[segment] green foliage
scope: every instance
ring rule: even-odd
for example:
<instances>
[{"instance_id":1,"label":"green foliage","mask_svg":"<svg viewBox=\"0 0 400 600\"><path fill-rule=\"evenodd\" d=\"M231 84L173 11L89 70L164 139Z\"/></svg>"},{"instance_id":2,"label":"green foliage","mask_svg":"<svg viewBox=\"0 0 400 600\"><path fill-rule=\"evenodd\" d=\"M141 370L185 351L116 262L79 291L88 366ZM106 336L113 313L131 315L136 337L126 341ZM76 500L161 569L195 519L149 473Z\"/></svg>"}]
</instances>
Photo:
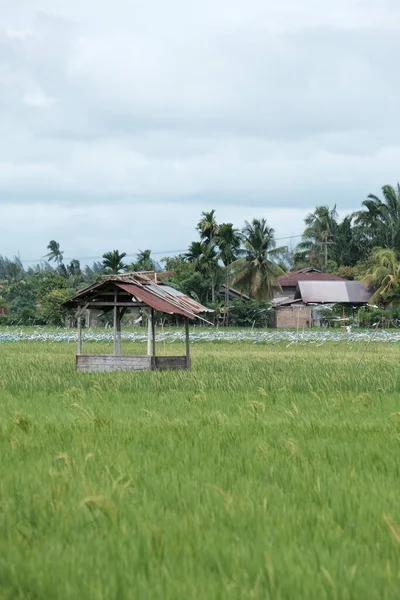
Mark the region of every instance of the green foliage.
<instances>
[{"instance_id":1,"label":"green foliage","mask_svg":"<svg viewBox=\"0 0 400 600\"><path fill-rule=\"evenodd\" d=\"M207 297L209 289L209 283L197 269L195 263L188 260L185 255L181 254L173 257L167 257L163 259L166 270L175 274L168 278L168 282L173 286L187 295L196 299L200 302L207 302Z\"/></svg>"},{"instance_id":2,"label":"green foliage","mask_svg":"<svg viewBox=\"0 0 400 600\"><path fill-rule=\"evenodd\" d=\"M363 280L366 286L371 287L376 290L370 300L371 304L377 303L388 305L400 305L400 264L394 251L386 248L379 248L374 251L371 257L373 265L366 274Z\"/></svg>"},{"instance_id":3,"label":"green foliage","mask_svg":"<svg viewBox=\"0 0 400 600\"><path fill-rule=\"evenodd\" d=\"M373 308L368 307L360 309L358 317L360 327L367 328L372 328L372 327L385 329L394 328L398 329L400 326L400 308L395 309L381 308Z\"/></svg>"},{"instance_id":4,"label":"green foliage","mask_svg":"<svg viewBox=\"0 0 400 600\"><path fill-rule=\"evenodd\" d=\"M41 305L41 314L45 322L50 325L59 326L64 326L68 312L62 307L62 303L66 301L70 294L67 289L54 289L48 293L42 298Z\"/></svg>"},{"instance_id":5,"label":"green foliage","mask_svg":"<svg viewBox=\"0 0 400 600\"><path fill-rule=\"evenodd\" d=\"M50 271L48 272L40 272L34 275L30 280L31 284L35 290L38 301L40 302L49 294L54 291L59 290L68 290L68 283L66 279L57 271Z\"/></svg>"},{"instance_id":6,"label":"green foliage","mask_svg":"<svg viewBox=\"0 0 400 600\"><path fill-rule=\"evenodd\" d=\"M221 284L223 280L223 272L219 264L219 260L218 249L215 243L211 241L200 241L198 242L192 242L186 255L187 260L193 263L195 271L201 275L208 283L208 287L211 292L211 298L209 298L213 304L216 300L216 296L215 291L217 286Z\"/></svg>"},{"instance_id":7,"label":"green foliage","mask_svg":"<svg viewBox=\"0 0 400 600\"><path fill-rule=\"evenodd\" d=\"M234 301L229 308L229 322L231 326L244 327L253 326L259 328L270 326L272 322L273 315L272 306L269 302L245 301Z\"/></svg>"}]
</instances>

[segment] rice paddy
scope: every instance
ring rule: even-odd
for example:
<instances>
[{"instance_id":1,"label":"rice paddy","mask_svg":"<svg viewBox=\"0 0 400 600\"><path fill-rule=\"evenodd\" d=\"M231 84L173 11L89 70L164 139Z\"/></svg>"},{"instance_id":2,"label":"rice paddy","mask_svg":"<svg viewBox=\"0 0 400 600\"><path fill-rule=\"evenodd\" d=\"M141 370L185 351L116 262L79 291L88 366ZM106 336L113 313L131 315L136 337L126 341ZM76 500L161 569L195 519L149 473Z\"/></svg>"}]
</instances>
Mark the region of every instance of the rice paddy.
<instances>
[{"instance_id":1,"label":"rice paddy","mask_svg":"<svg viewBox=\"0 0 400 600\"><path fill-rule=\"evenodd\" d=\"M77 374L74 369L74 331L1 330L0 357L0 599L11 599L203 599L398 599L400 586L400 536L399 481L400 419L399 334L395 332L324 332L228 331L192 330L192 371L97 374ZM157 338L160 353L180 354L185 350L178 331L166 331ZM97 330L86 334L85 349L89 352L109 352L111 342L107 332ZM128 331L124 338L124 352L143 353L145 340Z\"/></svg>"}]
</instances>

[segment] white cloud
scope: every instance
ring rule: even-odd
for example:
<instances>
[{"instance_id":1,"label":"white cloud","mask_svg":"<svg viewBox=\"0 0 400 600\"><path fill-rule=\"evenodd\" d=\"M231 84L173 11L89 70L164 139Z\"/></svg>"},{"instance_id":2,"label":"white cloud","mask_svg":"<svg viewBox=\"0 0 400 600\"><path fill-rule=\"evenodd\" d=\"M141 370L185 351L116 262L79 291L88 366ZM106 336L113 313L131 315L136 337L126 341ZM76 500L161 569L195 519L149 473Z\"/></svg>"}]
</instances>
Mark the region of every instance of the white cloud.
<instances>
[{"instance_id":1,"label":"white cloud","mask_svg":"<svg viewBox=\"0 0 400 600\"><path fill-rule=\"evenodd\" d=\"M13 40L25 41L29 38L34 36L35 32L34 31L30 29L26 29L14 30L11 29L6 31L6 35L8 39Z\"/></svg>"},{"instance_id":2,"label":"white cloud","mask_svg":"<svg viewBox=\"0 0 400 600\"><path fill-rule=\"evenodd\" d=\"M301 231L303 215L316 203L336 203L341 211L355 209L369 192L378 192L380 185L397 182L400 154L398 112L399 83L395 75L400 44L400 6L392 0L337 0L334 4L313 0L205 0L198 2L187 0L162 0L101 2L73 0L3 0L0 4L0 156L0 203L4 213L18 205L48 208L49 238L65 234L77 254L92 255L89 247L118 246L128 221L121 215L155 215L144 242L137 231L137 245L154 247L166 239L163 224L168 222L178 246L185 245L201 210L216 206L221 219L239 220L259 211L283 234ZM84 210L82 220L96 225L84 243L63 211ZM35 254L39 243L32 229L23 238L27 254ZM9 250L18 243L18 234L5 233L1 241ZM119 207L115 217L106 204ZM100 214L108 216L103 225Z\"/></svg>"},{"instance_id":3,"label":"white cloud","mask_svg":"<svg viewBox=\"0 0 400 600\"><path fill-rule=\"evenodd\" d=\"M26 93L23 97L23 102L28 106L36 108L40 108L45 109L49 108L54 105L55 100L46 95L43 91L32 91Z\"/></svg>"}]
</instances>

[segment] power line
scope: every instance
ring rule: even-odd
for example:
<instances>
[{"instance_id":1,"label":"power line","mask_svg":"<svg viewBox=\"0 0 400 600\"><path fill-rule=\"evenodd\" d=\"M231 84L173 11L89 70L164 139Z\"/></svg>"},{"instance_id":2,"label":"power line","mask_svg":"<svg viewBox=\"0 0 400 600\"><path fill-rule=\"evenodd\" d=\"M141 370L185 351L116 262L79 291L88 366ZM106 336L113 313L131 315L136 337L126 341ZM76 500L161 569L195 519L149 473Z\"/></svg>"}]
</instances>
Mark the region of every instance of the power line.
<instances>
[{"instance_id":1,"label":"power line","mask_svg":"<svg viewBox=\"0 0 400 600\"><path fill-rule=\"evenodd\" d=\"M154 256L173 254L182 253L187 251L187 247L183 249L167 250L150 252ZM44 257L33 259L19 259L23 263L36 263L47 262ZM94 260L92 261L101 260L104 256L85 256L83 257L79 257L79 260L83 261L86 260ZM301 238L303 234L297 234L299 235L294 235L276 238L275 237L275 241L279 241L297 238ZM126 253L126 257L129 258L135 257L138 253L138 251L130 253ZM72 261L77 257L64 257L64 261Z\"/></svg>"}]
</instances>

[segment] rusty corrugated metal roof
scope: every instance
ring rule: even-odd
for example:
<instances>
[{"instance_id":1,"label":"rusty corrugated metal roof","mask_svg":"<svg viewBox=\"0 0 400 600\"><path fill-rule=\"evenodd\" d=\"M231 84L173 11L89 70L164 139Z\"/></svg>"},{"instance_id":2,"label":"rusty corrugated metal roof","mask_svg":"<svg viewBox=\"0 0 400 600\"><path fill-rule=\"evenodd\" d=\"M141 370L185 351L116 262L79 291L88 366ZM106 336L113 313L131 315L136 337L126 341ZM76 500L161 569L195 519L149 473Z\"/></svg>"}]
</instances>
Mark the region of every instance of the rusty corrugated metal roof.
<instances>
[{"instance_id":1,"label":"rusty corrugated metal roof","mask_svg":"<svg viewBox=\"0 0 400 600\"><path fill-rule=\"evenodd\" d=\"M105 303L100 299L96 300L96 295L101 297L109 286L122 290L143 303L158 311L170 314L177 314L192 319L198 317L204 320L200 313L213 312L196 301L171 287L164 285L160 285L148 276L148 273L138 272L121 275L104 276L101 281L80 291L72 298L63 304L71 309L73 306L86 304L96 306L100 306Z\"/></svg>"},{"instance_id":2,"label":"rusty corrugated metal roof","mask_svg":"<svg viewBox=\"0 0 400 600\"><path fill-rule=\"evenodd\" d=\"M117 282L116 285L118 288L122 289L138 299L140 301L146 304L155 310L169 314L179 314L188 318L192 318L197 315L190 312L176 302L172 302L166 295L160 296L154 293L154 290L149 286L143 286L132 283L123 283Z\"/></svg>"},{"instance_id":3,"label":"rusty corrugated metal roof","mask_svg":"<svg viewBox=\"0 0 400 600\"><path fill-rule=\"evenodd\" d=\"M359 281L350 281L344 280L342 281L299 281L294 298L296 300L301 299L306 303L332 303L355 304L366 304L370 300L372 293Z\"/></svg>"}]
</instances>

